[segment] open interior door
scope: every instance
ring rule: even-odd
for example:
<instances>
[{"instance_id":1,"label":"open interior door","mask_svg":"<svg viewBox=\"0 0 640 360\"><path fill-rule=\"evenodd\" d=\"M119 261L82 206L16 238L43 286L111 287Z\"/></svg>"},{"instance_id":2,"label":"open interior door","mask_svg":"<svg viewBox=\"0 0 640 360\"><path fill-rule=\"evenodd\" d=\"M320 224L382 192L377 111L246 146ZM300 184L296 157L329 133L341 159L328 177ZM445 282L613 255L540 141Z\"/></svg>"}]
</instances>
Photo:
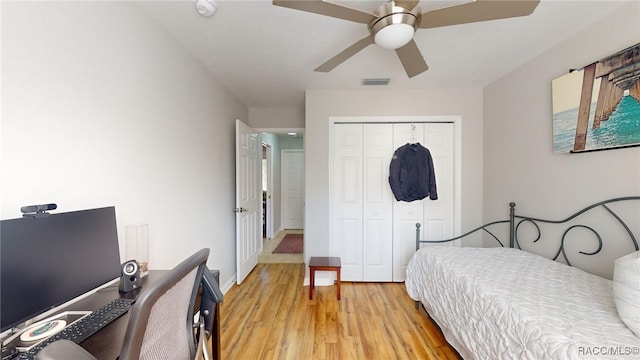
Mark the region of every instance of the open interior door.
<instances>
[{"instance_id":1,"label":"open interior door","mask_svg":"<svg viewBox=\"0 0 640 360\"><path fill-rule=\"evenodd\" d=\"M236 208L233 209L236 214L236 251L237 283L240 284L253 269L257 265L258 257L262 249L261 206L262 199L261 192L261 142L259 134L240 120L236 120Z\"/></svg>"}]
</instances>

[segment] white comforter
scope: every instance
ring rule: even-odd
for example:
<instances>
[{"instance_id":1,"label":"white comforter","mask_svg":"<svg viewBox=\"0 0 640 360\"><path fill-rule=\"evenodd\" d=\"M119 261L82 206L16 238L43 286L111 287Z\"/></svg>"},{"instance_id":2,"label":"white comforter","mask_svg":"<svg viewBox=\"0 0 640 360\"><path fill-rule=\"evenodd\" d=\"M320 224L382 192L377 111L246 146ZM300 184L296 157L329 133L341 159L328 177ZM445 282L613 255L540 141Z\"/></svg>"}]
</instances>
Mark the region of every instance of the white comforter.
<instances>
[{"instance_id":1,"label":"white comforter","mask_svg":"<svg viewBox=\"0 0 640 360\"><path fill-rule=\"evenodd\" d=\"M611 281L522 250L499 248L471 248L427 247L417 252L408 265L406 283L408 294L415 300L421 301L434 320L441 326L447 339L465 359L612 359L639 359L640 339L633 334L618 317L613 297Z\"/></svg>"}]
</instances>

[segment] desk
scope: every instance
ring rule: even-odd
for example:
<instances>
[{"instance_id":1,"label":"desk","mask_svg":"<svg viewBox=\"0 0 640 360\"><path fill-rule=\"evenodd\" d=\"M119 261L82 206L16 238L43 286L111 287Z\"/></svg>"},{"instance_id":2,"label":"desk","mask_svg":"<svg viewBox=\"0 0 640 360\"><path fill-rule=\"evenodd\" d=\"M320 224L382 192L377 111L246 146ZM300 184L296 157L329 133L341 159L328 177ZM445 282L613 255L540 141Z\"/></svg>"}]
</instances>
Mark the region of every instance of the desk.
<instances>
[{"instance_id":1,"label":"desk","mask_svg":"<svg viewBox=\"0 0 640 360\"><path fill-rule=\"evenodd\" d=\"M119 356L129 319L129 312L103 328L80 344L84 348L99 360L115 360ZM151 284L161 278L166 271L150 271L148 276L144 277L141 288L128 293L119 293L119 283L103 289L63 309L63 311L76 310L80 311L95 310L99 308L117 297L130 298L134 298L138 295L140 291L144 291L146 284ZM215 322L212 337L213 352L212 358L216 360L220 359L220 348L219 344L220 334L220 329L219 314L220 308L218 303L216 310Z\"/></svg>"}]
</instances>

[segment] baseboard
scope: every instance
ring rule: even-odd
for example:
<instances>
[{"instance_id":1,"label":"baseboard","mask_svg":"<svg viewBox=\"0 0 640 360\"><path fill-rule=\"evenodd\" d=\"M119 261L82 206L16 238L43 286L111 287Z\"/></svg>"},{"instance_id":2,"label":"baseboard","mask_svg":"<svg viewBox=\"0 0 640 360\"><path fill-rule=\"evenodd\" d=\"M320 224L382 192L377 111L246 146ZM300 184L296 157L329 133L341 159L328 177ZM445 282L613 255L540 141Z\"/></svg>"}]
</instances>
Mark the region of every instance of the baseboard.
<instances>
[{"instance_id":1,"label":"baseboard","mask_svg":"<svg viewBox=\"0 0 640 360\"><path fill-rule=\"evenodd\" d=\"M223 294L225 294L232 288L235 283L236 285L237 275L238 274L234 274L230 280L222 286L220 286L220 289Z\"/></svg>"}]
</instances>

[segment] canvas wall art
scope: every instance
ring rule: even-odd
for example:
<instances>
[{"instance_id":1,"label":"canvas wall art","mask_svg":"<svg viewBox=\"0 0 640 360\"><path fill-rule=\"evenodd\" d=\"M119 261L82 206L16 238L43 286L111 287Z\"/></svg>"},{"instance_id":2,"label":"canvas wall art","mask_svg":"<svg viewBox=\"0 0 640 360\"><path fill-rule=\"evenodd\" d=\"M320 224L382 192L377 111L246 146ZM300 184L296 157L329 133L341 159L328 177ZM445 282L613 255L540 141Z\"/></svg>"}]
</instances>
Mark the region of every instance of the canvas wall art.
<instances>
[{"instance_id":1,"label":"canvas wall art","mask_svg":"<svg viewBox=\"0 0 640 360\"><path fill-rule=\"evenodd\" d=\"M589 151L634 146L640 145L640 43L593 63L580 70L575 70L552 81L553 111L553 153L563 153Z\"/></svg>"}]
</instances>

